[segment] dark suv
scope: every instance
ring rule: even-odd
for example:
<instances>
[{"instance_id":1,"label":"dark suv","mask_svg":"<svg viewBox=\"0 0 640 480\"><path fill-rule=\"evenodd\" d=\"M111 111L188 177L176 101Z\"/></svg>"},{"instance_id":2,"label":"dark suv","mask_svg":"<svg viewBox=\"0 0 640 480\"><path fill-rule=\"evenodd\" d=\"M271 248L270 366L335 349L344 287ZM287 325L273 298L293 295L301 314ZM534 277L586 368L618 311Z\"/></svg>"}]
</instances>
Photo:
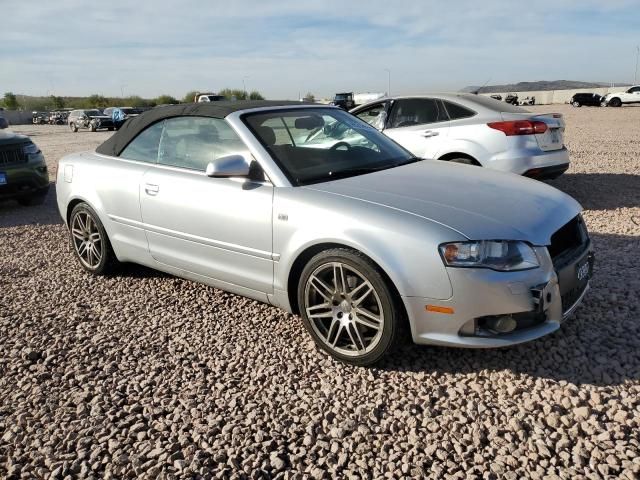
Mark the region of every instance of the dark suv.
<instances>
[{"instance_id":1,"label":"dark suv","mask_svg":"<svg viewBox=\"0 0 640 480\"><path fill-rule=\"evenodd\" d=\"M570 102L574 107L589 106L601 106L603 103L604 97L598 94L594 93L576 93L571 97Z\"/></svg>"},{"instance_id":2,"label":"dark suv","mask_svg":"<svg viewBox=\"0 0 640 480\"><path fill-rule=\"evenodd\" d=\"M100 110L94 109L87 109L85 110L72 110L68 117L68 125L73 132L77 132L81 128L89 129L94 132L99 129L103 129L114 130L114 124L110 116L103 114Z\"/></svg>"},{"instance_id":3,"label":"dark suv","mask_svg":"<svg viewBox=\"0 0 640 480\"><path fill-rule=\"evenodd\" d=\"M26 136L17 134L8 130L0 130L0 200L15 198L21 205L38 205L43 203L49 188L49 177L43 154L37 146Z\"/></svg>"}]
</instances>

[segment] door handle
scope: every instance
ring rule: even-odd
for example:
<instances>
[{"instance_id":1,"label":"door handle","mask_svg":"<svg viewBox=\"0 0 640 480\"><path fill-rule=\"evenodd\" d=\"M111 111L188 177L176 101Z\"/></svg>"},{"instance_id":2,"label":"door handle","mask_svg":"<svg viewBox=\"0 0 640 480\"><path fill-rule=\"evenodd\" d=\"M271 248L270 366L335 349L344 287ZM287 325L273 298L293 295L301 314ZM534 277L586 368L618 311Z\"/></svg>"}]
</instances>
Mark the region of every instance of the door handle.
<instances>
[{"instance_id":1,"label":"door handle","mask_svg":"<svg viewBox=\"0 0 640 480\"><path fill-rule=\"evenodd\" d=\"M145 192L149 195L156 196L159 191L159 187L158 185L150 184L147 183L145 186Z\"/></svg>"},{"instance_id":2,"label":"door handle","mask_svg":"<svg viewBox=\"0 0 640 480\"><path fill-rule=\"evenodd\" d=\"M433 137L439 135L439 132L434 131L430 130L426 130L422 132L422 135L425 137Z\"/></svg>"}]
</instances>

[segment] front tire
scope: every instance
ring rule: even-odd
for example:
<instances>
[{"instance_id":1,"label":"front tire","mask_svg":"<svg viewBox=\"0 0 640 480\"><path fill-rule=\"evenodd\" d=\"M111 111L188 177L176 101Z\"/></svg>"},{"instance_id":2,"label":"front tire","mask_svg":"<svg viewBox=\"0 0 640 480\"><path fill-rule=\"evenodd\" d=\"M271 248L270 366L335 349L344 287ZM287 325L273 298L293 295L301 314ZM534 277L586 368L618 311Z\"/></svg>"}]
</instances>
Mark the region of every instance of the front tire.
<instances>
[{"instance_id":1,"label":"front tire","mask_svg":"<svg viewBox=\"0 0 640 480\"><path fill-rule=\"evenodd\" d=\"M615 97L617 98L614 98L609 101L609 105L613 107L621 107L622 105L620 98Z\"/></svg>"},{"instance_id":2,"label":"front tire","mask_svg":"<svg viewBox=\"0 0 640 480\"><path fill-rule=\"evenodd\" d=\"M403 319L402 308L384 276L375 263L361 253L343 248L337 248L324 251L314 256L303 270L298 286L298 303L305 326L318 346L333 357L346 363L362 366L370 365L379 361L397 344L399 336L398 330Z\"/></svg>"},{"instance_id":3,"label":"front tire","mask_svg":"<svg viewBox=\"0 0 640 480\"><path fill-rule=\"evenodd\" d=\"M71 123L70 126L71 131L75 133L78 132L78 128L76 124L75 123Z\"/></svg>"},{"instance_id":4,"label":"front tire","mask_svg":"<svg viewBox=\"0 0 640 480\"><path fill-rule=\"evenodd\" d=\"M71 247L82 268L91 273L97 275L103 275L111 272L118 263L105 230L98 216L93 209L85 203L80 203L74 207L71 213L69 223Z\"/></svg>"},{"instance_id":5,"label":"front tire","mask_svg":"<svg viewBox=\"0 0 640 480\"><path fill-rule=\"evenodd\" d=\"M581 107L581 106L580 102L576 101L574 101L573 103L572 101L572 106L578 108L576 107Z\"/></svg>"}]
</instances>

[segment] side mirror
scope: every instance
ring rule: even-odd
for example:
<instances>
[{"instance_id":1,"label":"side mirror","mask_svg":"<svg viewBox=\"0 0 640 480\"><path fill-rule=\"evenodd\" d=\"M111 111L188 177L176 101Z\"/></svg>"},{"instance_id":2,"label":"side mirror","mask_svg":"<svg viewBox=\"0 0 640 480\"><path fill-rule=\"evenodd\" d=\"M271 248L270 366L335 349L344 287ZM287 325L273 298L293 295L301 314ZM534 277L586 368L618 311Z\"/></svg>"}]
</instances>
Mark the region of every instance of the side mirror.
<instances>
[{"instance_id":1,"label":"side mirror","mask_svg":"<svg viewBox=\"0 0 640 480\"><path fill-rule=\"evenodd\" d=\"M223 156L209 163L206 168L206 175L209 177L219 178L236 177L248 177L250 172L250 167L249 163L243 155L237 154L233 154L231 155Z\"/></svg>"}]
</instances>

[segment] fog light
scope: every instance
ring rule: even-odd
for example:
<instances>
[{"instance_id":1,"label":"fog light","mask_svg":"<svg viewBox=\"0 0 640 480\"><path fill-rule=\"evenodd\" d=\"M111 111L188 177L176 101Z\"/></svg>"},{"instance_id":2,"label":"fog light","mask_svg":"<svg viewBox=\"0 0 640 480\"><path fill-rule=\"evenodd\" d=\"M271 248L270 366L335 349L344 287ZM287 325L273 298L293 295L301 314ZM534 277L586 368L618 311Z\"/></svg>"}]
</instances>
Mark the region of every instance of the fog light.
<instances>
[{"instance_id":1,"label":"fog light","mask_svg":"<svg viewBox=\"0 0 640 480\"><path fill-rule=\"evenodd\" d=\"M508 333L512 331L517 327L517 323L515 319L511 316L501 316L497 317L491 317L486 320L486 326L490 329L498 333Z\"/></svg>"}]
</instances>

